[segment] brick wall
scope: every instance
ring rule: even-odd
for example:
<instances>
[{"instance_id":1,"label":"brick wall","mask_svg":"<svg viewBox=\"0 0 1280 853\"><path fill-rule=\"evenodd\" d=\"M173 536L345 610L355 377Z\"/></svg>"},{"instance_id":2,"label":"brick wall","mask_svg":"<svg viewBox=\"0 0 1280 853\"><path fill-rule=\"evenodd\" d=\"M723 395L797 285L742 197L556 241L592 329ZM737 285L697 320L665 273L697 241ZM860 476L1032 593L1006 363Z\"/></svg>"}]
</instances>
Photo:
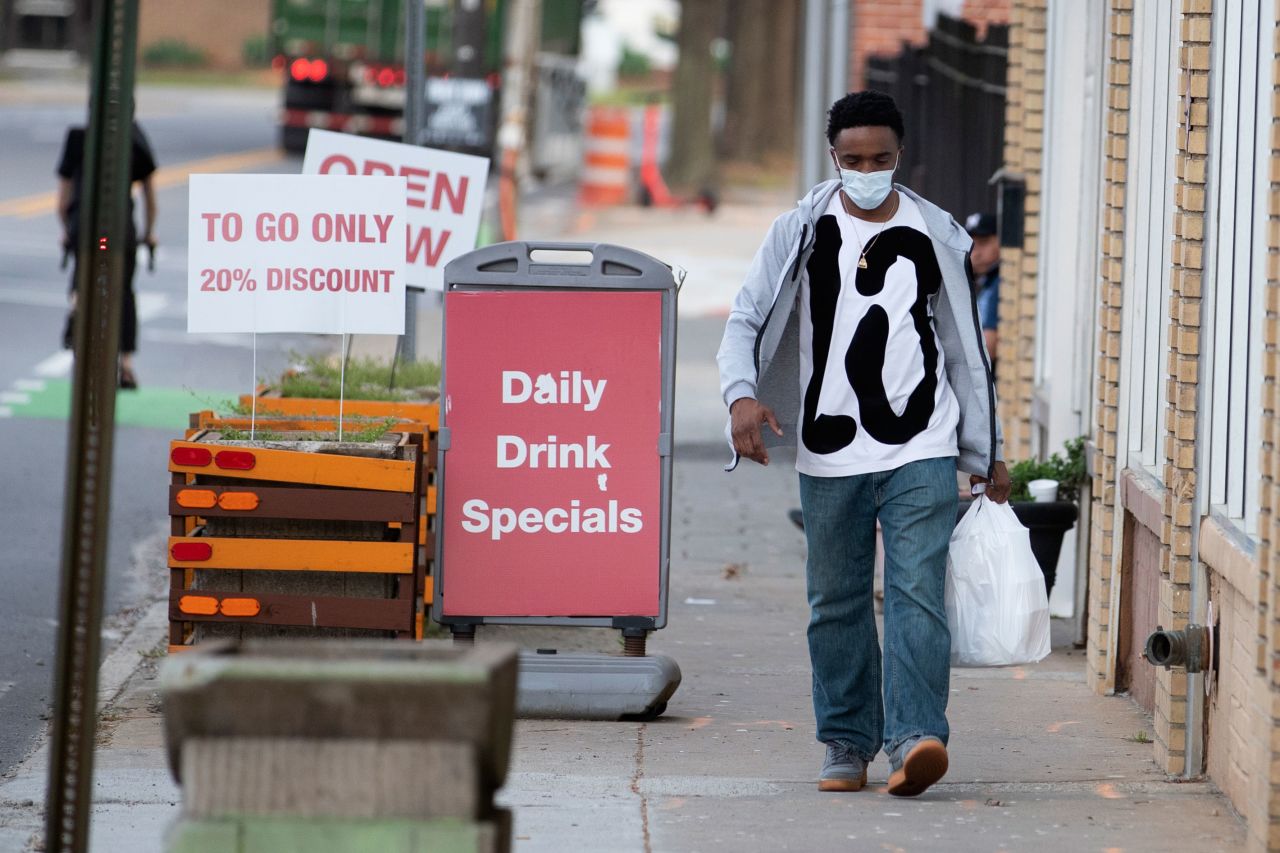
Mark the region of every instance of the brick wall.
<instances>
[{"instance_id":1,"label":"brick wall","mask_svg":"<svg viewBox=\"0 0 1280 853\"><path fill-rule=\"evenodd\" d=\"M1267 769L1255 787L1251 813L1265 815L1265 820L1253 819L1250 823L1256 839L1269 849L1280 850L1280 750L1276 742L1276 733L1280 731L1280 558L1280 208L1273 201L1269 213L1269 236L1264 327L1263 382L1263 442L1260 455L1259 566L1258 579L1259 601L1256 628L1259 638L1256 663L1261 687L1258 691L1257 704L1270 744ZM1280 123L1273 115L1280 112L1280 86L1273 85L1270 175L1272 200L1280 197ZM1280 34L1273 48L1273 81L1280 81ZM1278 0L1274 12L1280 20L1280 4Z\"/></svg>"},{"instance_id":2,"label":"brick wall","mask_svg":"<svg viewBox=\"0 0 1280 853\"><path fill-rule=\"evenodd\" d=\"M1088 596L1088 677L1091 688L1100 693L1114 690L1115 666L1112 654L1117 627L1113 617L1119 612L1113 591L1119 586L1112 572L1116 550L1116 513L1119 469L1117 439L1119 407L1124 238L1133 18L1133 0L1111 0L1109 8L1106 132L1102 201L1100 286L1099 290L1096 419L1094 438L1097 453L1092 493Z\"/></svg>"},{"instance_id":3,"label":"brick wall","mask_svg":"<svg viewBox=\"0 0 1280 853\"><path fill-rule=\"evenodd\" d=\"M159 0L139 0L139 56L144 55L147 47L159 41L173 40L180 41L205 53L214 67L234 69L241 67L244 43L251 36L268 36L270 24L270 0Z\"/></svg>"},{"instance_id":4,"label":"brick wall","mask_svg":"<svg viewBox=\"0 0 1280 853\"><path fill-rule=\"evenodd\" d=\"M1007 24L1010 20L1012 0L965 0L962 15L963 19L973 24L977 30L979 39L984 38L988 26L994 24Z\"/></svg>"},{"instance_id":5,"label":"brick wall","mask_svg":"<svg viewBox=\"0 0 1280 853\"><path fill-rule=\"evenodd\" d=\"M1025 239L1021 250L1003 250L999 314L998 395L1005 442L1004 452L1007 460L1027 459L1032 455L1031 403L1034 390L1034 374L1040 226L1040 198L1043 149L1047 0L1017 0L1012 10L1007 85L1005 169L1023 176L1026 182Z\"/></svg>"}]
</instances>

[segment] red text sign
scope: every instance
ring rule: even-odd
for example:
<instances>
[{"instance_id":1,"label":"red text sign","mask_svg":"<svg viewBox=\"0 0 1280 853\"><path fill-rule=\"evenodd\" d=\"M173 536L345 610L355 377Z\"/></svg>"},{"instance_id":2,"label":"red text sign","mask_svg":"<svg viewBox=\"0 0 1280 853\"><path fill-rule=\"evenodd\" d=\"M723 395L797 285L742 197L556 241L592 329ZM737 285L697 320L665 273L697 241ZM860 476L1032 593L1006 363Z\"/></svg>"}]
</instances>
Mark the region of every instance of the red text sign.
<instances>
[{"instance_id":1,"label":"red text sign","mask_svg":"<svg viewBox=\"0 0 1280 853\"><path fill-rule=\"evenodd\" d=\"M459 616L656 616L659 612L661 469L659 454L661 386L660 358L662 294L655 292L454 292L446 294L446 375L445 419L451 442L446 455L443 519L444 614Z\"/></svg>"},{"instance_id":2,"label":"red text sign","mask_svg":"<svg viewBox=\"0 0 1280 853\"><path fill-rule=\"evenodd\" d=\"M406 280L409 285L439 290L443 288L443 268L451 259L474 249L484 202L484 193L489 161L485 158L320 130L311 130L303 165L304 174L343 176L385 176L404 177L406 184Z\"/></svg>"}]
</instances>

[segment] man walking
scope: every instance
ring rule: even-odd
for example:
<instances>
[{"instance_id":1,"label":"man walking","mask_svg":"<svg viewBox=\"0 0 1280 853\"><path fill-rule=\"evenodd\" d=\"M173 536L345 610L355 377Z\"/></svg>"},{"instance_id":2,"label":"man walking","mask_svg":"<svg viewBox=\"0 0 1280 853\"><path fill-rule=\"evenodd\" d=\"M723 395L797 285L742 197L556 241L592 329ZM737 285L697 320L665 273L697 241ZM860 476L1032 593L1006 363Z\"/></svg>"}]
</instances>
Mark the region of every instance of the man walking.
<instances>
[{"instance_id":1,"label":"man walking","mask_svg":"<svg viewBox=\"0 0 1280 853\"><path fill-rule=\"evenodd\" d=\"M957 467L1000 503L1007 499L1010 479L1001 457L994 391L971 287L970 237L947 213L892 180L905 134L901 113L890 96L868 90L843 97L830 109L827 133L836 180L825 181L774 222L737 295L718 355L723 398L730 407L729 437L736 455L768 465L767 445L795 442L808 555L806 571L811 617L808 632L818 739L827 746L818 784L823 791L858 791L866 782L867 766L883 746L890 758L889 793L900 796L918 795L946 774L950 639L944 607L945 558L957 511ZM884 531L885 579L883 668L872 603L876 520Z\"/></svg>"}]
</instances>

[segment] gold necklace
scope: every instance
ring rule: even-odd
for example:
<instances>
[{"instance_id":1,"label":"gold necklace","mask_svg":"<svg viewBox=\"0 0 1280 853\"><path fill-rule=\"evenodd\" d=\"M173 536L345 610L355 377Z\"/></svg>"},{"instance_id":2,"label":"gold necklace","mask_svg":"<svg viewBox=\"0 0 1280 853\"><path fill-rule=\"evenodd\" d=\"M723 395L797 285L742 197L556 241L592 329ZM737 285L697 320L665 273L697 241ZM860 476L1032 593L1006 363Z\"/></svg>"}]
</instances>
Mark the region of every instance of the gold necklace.
<instances>
[{"instance_id":1,"label":"gold necklace","mask_svg":"<svg viewBox=\"0 0 1280 853\"><path fill-rule=\"evenodd\" d=\"M893 209L882 223L880 228L866 245L862 247L860 235L855 224L853 230L860 243L860 252L857 269L868 269L866 256L888 223L896 215L900 202L899 196L895 193ZM857 219L845 206L842 198L842 207L853 222Z\"/></svg>"}]
</instances>

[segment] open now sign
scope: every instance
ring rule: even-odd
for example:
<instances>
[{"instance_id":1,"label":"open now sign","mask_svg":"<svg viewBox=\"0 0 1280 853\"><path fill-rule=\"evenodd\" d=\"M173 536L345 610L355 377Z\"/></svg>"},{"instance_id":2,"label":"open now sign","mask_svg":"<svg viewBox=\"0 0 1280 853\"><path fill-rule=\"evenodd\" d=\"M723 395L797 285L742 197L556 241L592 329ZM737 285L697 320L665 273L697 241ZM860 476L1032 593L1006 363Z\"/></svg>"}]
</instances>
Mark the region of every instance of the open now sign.
<instances>
[{"instance_id":1,"label":"open now sign","mask_svg":"<svg viewBox=\"0 0 1280 853\"><path fill-rule=\"evenodd\" d=\"M659 617L664 614L669 456L664 451L670 405L664 375L667 296L662 291L589 289L579 289L449 289L445 296L445 378L442 418L447 437L442 465L441 566L440 599L445 617ZM522 244L500 244L480 252L500 252Z\"/></svg>"},{"instance_id":2,"label":"open now sign","mask_svg":"<svg viewBox=\"0 0 1280 853\"><path fill-rule=\"evenodd\" d=\"M303 166L303 174L333 176L396 176L404 179L406 203L404 234L406 281L411 286L440 290L443 286L443 268L450 260L474 249L484 205L484 194L489 162L486 158L321 130L310 131Z\"/></svg>"}]
</instances>

